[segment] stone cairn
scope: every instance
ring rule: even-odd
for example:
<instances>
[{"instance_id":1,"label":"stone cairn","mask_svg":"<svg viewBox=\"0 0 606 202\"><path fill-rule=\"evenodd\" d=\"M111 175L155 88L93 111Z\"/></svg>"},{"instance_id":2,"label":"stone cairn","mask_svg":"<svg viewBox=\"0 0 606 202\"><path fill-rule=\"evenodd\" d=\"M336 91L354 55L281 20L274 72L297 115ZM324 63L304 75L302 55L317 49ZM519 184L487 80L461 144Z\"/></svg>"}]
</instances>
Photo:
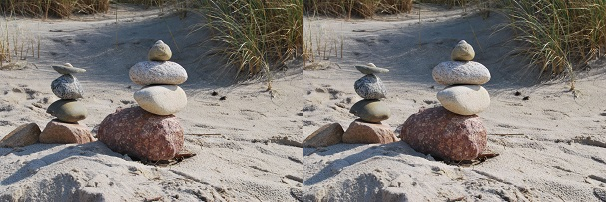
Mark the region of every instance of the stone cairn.
<instances>
[{"instance_id":1,"label":"stone cairn","mask_svg":"<svg viewBox=\"0 0 606 202\"><path fill-rule=\"evenodd\" d=\"M476 114L486 110L491 102L488 92L481 85L489 81L491 76L487 68L480 63L472 61L475 55L474 48L462 39L455 47L451 54L452 61L443 62L434 67L432 75L436 82L447 87L437 93L437 99L443 106L429 109L422 109L417 113L410 116L405 122L401 131L400 138L418 152L429 154L443 159L456 161L465 160L473 160L485 150L487 140L486 131L481 120Z\"/></svg>"},{"instance_id":2,"label":"stone cairn","mask_svg":"<svg viewBox=\"0 0 606 202\"><path fill-rule=\"evenodd\" d=\"M57 118L49 122L39 136L39 142L53 144L68 144L72 143L81 144L94 141L94 138L86 126L81 125L77 122L85 119L88 113L85 105L78 101L77 99L83 98L83 90L77 78L73 74L86 72L85 69L73 67L69 62L63 65L52 66L53 69L63 75L51 82L52 92L60 99L52 103L48 108L46 112Z\"/></svg>"},{"instance_id":3,"label":"stone cairn","mask_svg":"<svg viewBox=\"0 0 606 202\"><path fill-rule=\"evenodd\" d=\"M360 118L353 121L343 135L342 140L345 143L360 143L364 144L377 143L388 143L396 141L396 137L388 125L382 124L381 121L388 119L390 115L390 110L380 99L386 98L386 90L381 80L375 74L388 72L388 69L380 68L371 63L366 65L355 66L357 70L366 75L354 82L354 90L364 100L360 100L351 107L349 112Z\"/></svg>"},{"instance_id":4,"label":"stone cairn","mask_svg":"<svg viewBox=\"0 0 606 202\"><path fill-rule=\"evenodd\" d=\"M148 55L149 61L143 61L136 64L129 71L130 78L134 83L144 86L134 93L134 98L139 106L123 109L119 109L114 113L107 116L99 126L98 135L99 140L106 144L113 151L143 160L151 161L168 160L173 159L181 149L184 143L183 128L174 114L184 109L187 104L187 98L183 89L178 86L187 80L187 73L182 66L174 62L169 61L172 55L171 48L159 39L150 49Z\"/></svg>"}]
</instances>

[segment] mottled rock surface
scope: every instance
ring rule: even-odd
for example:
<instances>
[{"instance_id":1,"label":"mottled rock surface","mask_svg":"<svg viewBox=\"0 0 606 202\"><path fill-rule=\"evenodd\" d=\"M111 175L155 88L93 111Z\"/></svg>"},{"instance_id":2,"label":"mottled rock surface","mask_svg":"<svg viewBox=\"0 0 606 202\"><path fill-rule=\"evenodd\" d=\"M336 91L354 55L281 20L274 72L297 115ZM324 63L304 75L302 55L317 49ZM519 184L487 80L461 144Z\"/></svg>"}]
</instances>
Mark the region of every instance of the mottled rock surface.
<instances>
[{"instance_id":1,"label":"mottled rock surface","mask_svg":"<svg viewBox=\"0 0 606 202\"><path fill-rule=\"evenodd\" d=\"M186 70L180 65L174 62L168 61L163 62L155 61L144 61L137 63L132 67L130 68L129 73L130 78L134 83L145 86L148 85L157 84L178 85L183 83L187 80L188 76Z\"/></svg>"},{"instance_id":2,"label":"mottled rock surface","mask_svg":"<svg viewBox=\"0 0 606 202\"><path fill-rule=\"evenodd\" d=\"M83 96L83 90L78 80L73 75L69 74L65 74L52 81L51 85L51 89L54 94L58 97L62 99L75 99L82 98Z\"/></svg>"},{"instance_id":3,"label":"mottled rock surface","mask_svg":"<svg viewBox=\"0 0 606 202\"><path fill-rule=\"evenodd\" d=\"M448 87L441 91L437 92L437 98L444 108L454 113L462 115L473 115L481 112L485 110L489 107L490 103L490 98L489 94L487 90L481 86L477 85L458 85Z\"/></svg>"},{"instance_id":4,"label":"mottled rock surface","mask_svg":"<svg viewBox=\"0 0 606 202\"><path fill-rule=\"evenodd\" d=\"M85 105L80 102L76 100L68 100L62 99L54 102L48 107L46 112L54 116L61 121L65 122L74 123L84 119L87 117L88 112Z\"/></svg>"},{"instance_id":5,"label":"mottled rock surface","mask_svg":"<svg viewBox=\"0 0 606 202\"><path fill-rule=\"evenodd\" d=\"M444 85L467 84L471 84L480 85L484 84L490 80L491 76L489 70L483 65L477 62L471 61L467 62L455 61L448 61L438 64L432 71L432 76L435 81L440 84Z\"/></svg>"},{"instance_id":6,"label":"mottled rock surface","mask_svg":"<svg viewBox=\"0 0 606 202\"><path fill-rule=\"evenodd\" d=\"M151 113L159 115L170 115L178 112L185 108L187 104L187 97L183 89L178 86L174 85L155 85L151 86L147 86L138 91L134 92L134 97L135 101L139 104L141 108Z\"/></svg>"},{"instance_id":7,"label":"mottled rock surface","mask_svg":"<svg viewBox=\"0 0 606 202\"><path fill-rule=\"evenodd\" d=\"M61 122L55 119L49 122L41 133L39 138L39 142L43 143L52 144L82 144L95 141L95 139L87 127L76 123L67 123Z\"/></svg>"},{"instance_id":8,"label":"mottled rock surface","mask_svg":"<svg viewBox=\"0 0 606 202\"><path fill-rule=\"evenodd\" d=\"M400 134L400 138L414 149L419 152L427 154L447 160L473 160L485 149L487 142L487 132L482 122L478 116L464 116L453 113L442 107L435 107L437 108L422 109L417 113L410 116L404 123Z\"/></svg>"},{"instance_id":9,"label":"mottled rock surface","mask_svg":"<svg viewBox=\"0 0 606 202\"><path fill-rule=\"evenodd\" d=\"M389 118L391 114L389 107L379 100L373 100L365 99L357 102L351 107L349 112L357 116L361 119L365 121L374 123L378 123Z\"/></svg>"},{"instance_id":10,"label":"mottled rock surface","mask_svg":"<svg viewBox=\"0 0 606 202\"><path fill-rule=\"evenodd\" d=\"M154 61L169 61L172 56L172 52L169 46L162 41L163 40L159 40L155 42L155 43L150 49L148 53L148 59Z\"/></svg>"},{"instance_id":11,"label":"mottled rock surface","mask_svg":"<svg viewBox=\"0 0 606 202\"><path fill-rule=\"evenodd\" d=\"M342 140L344 143L357 144L371 144L378 143L382 144L389 143L397 141L396 136L389 126L379 123L368 123L358 119L353 121L343 135Z\"/></svg>"},{"instance_id":12,"label":"mottled rock surface","mask_svg":"<svg viewBox=\"0 0 606 202\"><path fill-rule=\"evenodd\" d=\"M356 93L360 96L365 99L378 99L385 98L386 96L386 89L383 84L379 77L373 74L369 74L355 81L354 85L354 89Z\"/></svg>"},{"instance_id":13,"label":"mottled rock surface","mask_svg":"<svg viewBox=\"0 0 606 202\"><path fill-rule=\"evenodd\" d=\"M451 53L451 59L457 61L472 61L475 56L475 52L472 46L465 41L466 40L462 40L458 42L458 43L453 49Z\"/></svg>"},{"instance_id":14,"label":"mottled rock surface","mask_svg":"<svg viewBox=\"0 0 606 202\"><path fill-rule=\"evenodd\" d=\"M21 125L2 138L0 141L0 147L22 147L37 143L40 135L41 131L39 127L36 123L30 123Z\"/></svg>"},{"instance_id":15,"label":"mottled rock surface","mask_svg":"<svg viewBox=\"0 0 606 202\"><path fill-rule=\"evenodd\" d=\"M144 160L149 160L153 161L162 160L171 160L180 151L184 143L183 129L177 118L173 115L167 116L161 116L150 113L139 107L131 107L133 108L120 109L106 117L100 124L97 136L99 140L105 144L112 150L119 153L124 154Z\"/></svg>"},{"instance_id":16,"label":"mottled rock surface","mask_svg":"<svg viewBox=\"0 0 606 202\"><path fill-rule=\"evenodd\" d=\"M330 123L332 124L327 124L321 127L315 131L310 135L302 142L305 147L324 147L340 143L341 142L344 131L341 125L337 123Z\"/></svg>"}]
</instances>

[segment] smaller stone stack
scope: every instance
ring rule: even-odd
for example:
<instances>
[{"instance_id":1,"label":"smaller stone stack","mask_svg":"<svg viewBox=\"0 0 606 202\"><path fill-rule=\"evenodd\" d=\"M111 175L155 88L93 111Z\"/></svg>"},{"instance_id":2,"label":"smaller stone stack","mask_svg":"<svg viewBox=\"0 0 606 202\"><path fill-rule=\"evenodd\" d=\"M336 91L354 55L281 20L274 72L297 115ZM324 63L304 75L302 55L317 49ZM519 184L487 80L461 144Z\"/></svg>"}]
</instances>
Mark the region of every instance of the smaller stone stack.
<instances>
[{"instance_id":1,"label":"smaller stone stack","mask_svg":"<svg viewBox=\"0 0 606 202\"><path fill-rule=\"evenodd\" d=\"M366 144L379 143L383 144L396 141L396 137L388 125L383 124L380 122L389 118L391 111L380 99L386 98L386 90L381 80L375 74L388 72L388 69L380 68L371 63L367 65L355 66L357 70L366 75L354 82L355 92L364 99L354 104L350 109L350 112L359 118L353 121L343 135L342 140L345 143L357 143Z\"/></svg>"},{"instance_id":2,"label":"smaller stone stack","mask_svg":"<svg viewBox=\"0 0 606 202\"><path fill-rule=\"evenodd\" d=\"M61 99L54 102L48 107L47 112L57 118L50 121L41 133L39 138L39 142L53 144L68 144L72 143L81 144L94 141L94 138L86 126L81 125L77 122L85 119L88 113L86 107L76 99L83 98L83 90L78 80L73 74L86 72L85 69L73 67L69 62L63 65L52 66L53 69L63 75L51 82L52 92Z\"/></svg>"},{"instance_id":3,"label":"smaller stone stack","mask_svg":"<svg viewBox=\"0 0 606 202\"><path fill-rule=\"evenodd\" d=\"M184 143L183 129L174 114L184 109L187 104L187 98L183 89L177 85L184 83L188 78L186 70L179 64L169 61L172 55L171 48L159 39L149 50L148 57L149 61L143 61L136 64L129 71L130 78L134 83L144 86L134 93L134 99L140 106L124 109L119 109L114 113L107 116L99 126L98 139L103 142L111 149L116 152L125 154L143 160L155 161L172 159L181 149Z\"/></svg>"},{"instance_id":4,"label":"smaller stone stack","mask_svg":"<svg viewBox=\"0 0 606 202\"><path fill-rule=\"evenodd\" d=\"M455 47L451 54L452 61L443 62L434 67L432 74L435 81L447 87L437 93L437 98L443 107L439 107L428 109L422 109L417 113L410 116L404 124L400 135L401 139L417 151L447 160L473 160L484 150L487 140L486 131L481 120L476 114L486 110L491 102L488 92L481 85L489 81L491 76L487 68L480 63L472 61L475 55L473 48L465 40L461 40Z\"/></svg>"}]
</instances>

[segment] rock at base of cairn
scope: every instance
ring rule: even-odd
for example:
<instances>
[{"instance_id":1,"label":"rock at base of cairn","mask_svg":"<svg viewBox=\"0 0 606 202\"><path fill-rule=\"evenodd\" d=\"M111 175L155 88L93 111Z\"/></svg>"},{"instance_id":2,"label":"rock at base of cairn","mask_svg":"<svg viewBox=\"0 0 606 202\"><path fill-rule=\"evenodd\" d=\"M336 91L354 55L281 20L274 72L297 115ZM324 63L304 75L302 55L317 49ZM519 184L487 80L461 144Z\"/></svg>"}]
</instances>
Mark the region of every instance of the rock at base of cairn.
<instances>
[{"instance_id":1,"label":"rock at base of cairn","mask_svg":"<svg viewBox=\"0 0 606 202\"><path fill-rule=\"evenodd\" d=\"M428 109L422 109L417 113L410 116L404 123L400 134L400 138L414 149L419 152L427 154L447 160L472 160L478 157L486 147L487 141L487 132L482 122L478 116L464 116L453 113L442 107L436 107Z\"/></svg>"},{"instance_id":2,"label":"rock at base of cairn","mask_svg":"<svg viewBox=\"0 0 606 202\"><path fill-rule=\"evenodd\" d=\"M24 124L18 127L5 136L0 141L0 147L22 147L37 143L38 142L41 131L38 125L34 123L27 123L29 124Z\"/></svg>"},{"instance_id":3,"label":"rock at base of cairn","mask_svg":"<svg viewBox=\"0 0 606 202\"><path fill-rule=\"evenodd\" d=\"M91 142L95 141L95 139L90 132L87 127L76 123L65 123L55 119L49 122L41 133L39 138L39 142L49 144L82 144Z\"/></svg>"},{"instance_id":4,"label":"rock at base of cairn","mask_svg":"<svg viewBox=\"0 0 606 202\"><path fill-rule=\"evenodd\" d=\"M330 123L332 124L327 124L321 127L315 131L304 140L303 145L306 147L324 147L333 145L341 142L344 131L341 125L337 123Z\"/></svg>"},{"instance_id":5,"label":"rock at base of cairn","mask_svg":"<svg viewBox=\"0 0 606 202\"><path fill-rule=\"evenodd\" d=\"M371 123L365 122L359 119L355 119L350 125L343 135L342 140L344 143L357 144L372 144L377 143L384 144L393 142L397 141L396 136L389 126L379 123Z\"/></svg>"},{"instance_id":6,"label":"rock at base of cairn","mask_svg":"<svg viewBox=\"0 0 606 202\"><path fill-rule=\"evenodd\" d=\"M97 136L99 140L105 144L113 151L143 160L155 161L162 160L171 160L182 149L184 142L183 129L179 121L174 115L162 116L150 113L139 107L133 107L129 108L116 110L116 112L109 115L100 124Z\"/></svg>"}]
</instances>

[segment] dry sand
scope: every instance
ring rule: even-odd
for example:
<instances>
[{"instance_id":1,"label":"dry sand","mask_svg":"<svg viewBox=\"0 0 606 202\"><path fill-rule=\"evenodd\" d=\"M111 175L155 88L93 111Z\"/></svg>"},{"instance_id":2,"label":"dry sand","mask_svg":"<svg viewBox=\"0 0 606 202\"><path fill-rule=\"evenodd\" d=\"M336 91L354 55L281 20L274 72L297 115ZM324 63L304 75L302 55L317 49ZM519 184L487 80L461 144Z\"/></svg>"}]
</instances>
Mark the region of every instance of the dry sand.
<instances>
[{"instance_id":1,"label":"dry sand","mask_svg":"<svg viewBox=\"0 0 606 202\"><path fill-rule=\"evenodd\" d=\"M295 201L294 193L301 193L302 181L302 150L293 140L301 139L301 118L297 114L304 104L299 101L304 91L296 83L301 81L301 68L278 73L271 92L266 91L267 85L262 82L235 83L233 74L217 71L224 63L206 53L212 45L198 46L209 37L207 29L190 35L191 25L200 21L200 17L191 14L183 20L176 15L161 13L157 10L143 10L136 8L120 7L118 24L113 14L78 17L70 20L45 20L20 19L9 21L42 38L40 59L29 57L27 68L23 70L0 71L0 138L21 124L33 122L42 128L53 118L45 113L46 108L56 99L50 88L50 82L61 75L52 70L51 65L69 62L88 71L77 75L85 91L84 101L90 116L80 122L93 130L107 115L119 108L134 105L133 93L141 87L129 80L128 70L135 63L147 59L147 51L156 40L164 40L173 50L172 61L179 63L188 71L189 79L181 86L187 93L189 102L185 110L176 114L185 129L185 149L198 155L168 167L157 167L140 163L113 152L100 142L78 145L37 144L17 149L0 148L0 201L134 201ZM218 92L220 96L211 96L212 91ZM226 96L226 101L218 100L222 96Z\"/></svg>"},{"instance_id":2,"label":"dry sand","mask_svg":"<svg viewBox=\"0 0 606 202\"><path fill-rule=\"evenodd\" d=\"M509 54L518 44L508 42L512 35L508 30L495 33L495 26L507 20L494 14L485 20L477 14L431 7L423 7L421 24L416 13L394 17L379 17L374 20L343 20L308 18L305 22L305 33L328 42L330 51L331 39L337 39L337 50L343 38L343 59L339 51L326 54L329 60L319 60L306 66L304 77L306 88L303 134L309 134L324 124L338 122L345 128L356 118L347 111L360 98L353 89L353 82L364 75L355 70L354 65L372 62L379 67L387 68L391 72L378 75L385 84L389 95L385 101L392 111L392 117L384 122L399 133L398 127L412 114L421 108L439 105L435 94L444 87L432 80L431 71L436 64L450 59L450 51L459 40L464 39L476 49L475 61L482 63L491 71L492 79L484 86L491 94L491 107L480 115L488 131L488 149L501 155L474 166L447 165L413 150L405 143L399 142L383 145L340 144L319 149L304 148L305 201L559 201L606 201L606 108L604 62L596 61L591 64L592 70L580 73L575 88L579 90L576 99L565 81L538 82L536 73L523 68L528 63L523 59ZM513 95L518 90L522 96Z\"/></svg>"},{"instance_id":3,"label":"dry sand","mask_svg":"<svg viewBox=\"0 0 606 202\"><path fill-rule=\"evenodd\" d=\"M7 134L19 125L34 122L43 127L52 117L44 113L47 106L57 99L50 90L50 82L59 76L49 65L70 62L75 66L87 69L86 73L76 75L85 89L89 117L80 122L92 129L117 108L134 104L133 94L139 87L128 79L128 69L137 62L146 59L147 49L160 38L173 48L173 61L185 66L190 77L183 87L189 98L187 109L177 114L185 129L185 148L198 155L168 167L144 165L112 151L100 142L77 145L38 144L16 149L0 148L0 201L26 200L41 201L154 201L402 201L406 199L413 201L598 201L606 199L606 109L604 64L598 61L592 64L593 69L582 74L576 84L581 93L576 99L563 81L537 83L535 75L520 71L526 63L522 58L506 57L515 45L505 43L512 35L506 31L493 34L495 24L503 22L502 18L492 16L485 20L475 14L460 15L462 11L425 7L419 24L416 14L370 20L305 19L305 33L343 38L343 58L331 56L328 60L318 60L301 73L300 67L284 72L272 83L275 91L267 92L263 82L234 83L231 76L219 77L216 71L222 63L206 53L208 46L199 47L198 43L208 38L207 30L188 36L190 25L199 20L193 15L181 20L177 15L158 15L158 11L139 11L121 10L117 25L111 14L65 20L18 20L19 25L35 27L32 31L43 37L41 59L28 58L28 68L22 70L0 71L0 136ZM380 145L341 144L319 149L298 147L303 138L325 123L336 122L346 127L355 118L347 111L359 98L353 90L353 82L362 76L352 65L371 62L391 70L380 76L387 86L389 95L385 102L392 108L392 117L384 122L396 130L411 115L421 108L437 105L435 95L442 87L431 79L431 69L438 63L449 59L451 48L461 39L466 39L476 50L476 60L491 69L492 79L485 85L492 97L491 108L480 114L489 132L488 149L501 155L471 167L448 165L416 152L403 142ZM210 94L213 90L228 98L224 101ZM518 90L523 96L513 96Z\"/></svg>"}]
</instances>

